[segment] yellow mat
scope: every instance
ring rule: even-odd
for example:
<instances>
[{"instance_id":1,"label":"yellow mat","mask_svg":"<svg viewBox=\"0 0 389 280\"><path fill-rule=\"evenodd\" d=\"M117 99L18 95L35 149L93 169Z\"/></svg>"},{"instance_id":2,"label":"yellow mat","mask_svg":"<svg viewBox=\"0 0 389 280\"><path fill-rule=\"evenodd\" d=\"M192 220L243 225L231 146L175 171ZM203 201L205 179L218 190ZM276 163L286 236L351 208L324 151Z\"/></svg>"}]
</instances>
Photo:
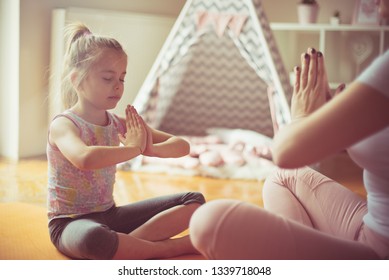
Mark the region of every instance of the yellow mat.
<instances>
[{"instance_id":1,"label":"yellow mat","mask_svg":"<svg viewBox=\"0 0 389 280\"><path fill-rule=\"evenodd\" d=\"M25 203L0 203L0 260L45 260L58 259L63 260L68 258L59 252L50 241L47 225L48 222L46 212L46 208Z\"/></svg>"},{"instance_id":2,"label":"yellow mat","mask_svg":"<svg viewBox=\"0 0 389 280\"><path fill-rule=\"evenodd\" d=\"M70 259L58 251L50 241L47 225L47 208L25 203L11 202L13 203L0 203L0 260L52 260L54 259L63 260ZM169 259L175 259L198 260L205 259L200 255L184 255Z\"/></svg>"}]
</instances>

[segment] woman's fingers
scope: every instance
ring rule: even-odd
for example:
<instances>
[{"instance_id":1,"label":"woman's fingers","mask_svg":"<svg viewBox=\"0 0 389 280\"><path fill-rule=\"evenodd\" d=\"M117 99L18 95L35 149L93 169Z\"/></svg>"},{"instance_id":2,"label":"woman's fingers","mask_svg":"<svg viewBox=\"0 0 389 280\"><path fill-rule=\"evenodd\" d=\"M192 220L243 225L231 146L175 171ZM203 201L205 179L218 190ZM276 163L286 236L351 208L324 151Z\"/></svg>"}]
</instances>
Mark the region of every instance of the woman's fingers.
<instances>
[{"instance_id":1,"label":"woman's fingers","mask_svg":"<svg viewBox=\"0 0 389 280\"><path fill-rule=\"evenodd\" d=\"M324 58L322 53L318 51L317 56L317 84L315 89L317 93L325 95L325 99L328 100L332 98L331 94L331 90L328 81L327 75Z\"/></svg>"},{"instance_id":2,"label":"woman's fingers","mask_svg":"<svg viewBox=\"0 0 389 280\"><path fill-rule=\"evenodd\" d=\"M347 86L343 83L339 85L336 89L334 93L334 97L335 97L341 93L345 88Z\"/></svg>"},{"instance_id":3,"label":"woman's fingers","mask_svg":"<svg viewBox=\"0 0 389 280\"><path fill-rule=\"evenodd\" d=\"M308 74L307 83L307 87L312 88L314 88L317 82L317 53L315 49L314 48L310 48L309 50L308 48L309 59Z\"/></svg>"},{"instance_id":4,"label":"woman's fingers","mask_svg":"<svg viewBox=\"0 0 389 280\"><path fill-rule=\"evenodd\" d=\"M300 89L305 89L307 85L308 80L308 76L309 66L310 57L308 53L303 53L301 56L301 66L300 85Z\"/></svg>"},{"instance_id":5,"label":"woman's fingers","mask_svg":"<svg viewBox=\"0 0 389 280\"><path fill-rule=\"evenodd\" d=\"M316 86L318 77L318 54L314 48L309 48L305 54L304 52L301 56L301 73L299 79L300 82L299 87L300 90L303 90L307 88L312 89Z\"/></svg>"},{"instance_id":6,"label":"woman's fingers","mask_svg":"<svg viewBox=\"0 0 389 280\"><path fill-rule=\"evenodd\" d=\"M294 69L295 76L294 87L294 92L295 94L299 92L300 88L300 84L301 68L299 66L295 66Z\"/></svg>"}]
</instances>

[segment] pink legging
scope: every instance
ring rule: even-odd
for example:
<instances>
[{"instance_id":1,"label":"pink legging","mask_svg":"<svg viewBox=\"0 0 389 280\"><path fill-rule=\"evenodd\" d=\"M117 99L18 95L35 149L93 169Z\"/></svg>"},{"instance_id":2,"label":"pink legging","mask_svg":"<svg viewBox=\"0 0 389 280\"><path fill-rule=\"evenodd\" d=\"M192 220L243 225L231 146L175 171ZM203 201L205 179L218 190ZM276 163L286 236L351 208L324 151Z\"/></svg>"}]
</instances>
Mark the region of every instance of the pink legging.
<instances>
[{"instance_id":1,"label":"pink legging","mask_svg":"<svg viewBox=\"0 0 389 280\"><path fill-rule=\"evenodd\" d=\"M193 244L207 259L296 259L300 260L315 259L374 259L387 258L389 254L389 241L383 237L375 233L363 224L363 217L367 211L366 200L323 175L309 168L303 168L295 170L278 170L266 180L263 191L264 209L249 203L235 200L217 200L206 203L195 212L190 223L190 233Z\"/></svg>"}]
</instances>

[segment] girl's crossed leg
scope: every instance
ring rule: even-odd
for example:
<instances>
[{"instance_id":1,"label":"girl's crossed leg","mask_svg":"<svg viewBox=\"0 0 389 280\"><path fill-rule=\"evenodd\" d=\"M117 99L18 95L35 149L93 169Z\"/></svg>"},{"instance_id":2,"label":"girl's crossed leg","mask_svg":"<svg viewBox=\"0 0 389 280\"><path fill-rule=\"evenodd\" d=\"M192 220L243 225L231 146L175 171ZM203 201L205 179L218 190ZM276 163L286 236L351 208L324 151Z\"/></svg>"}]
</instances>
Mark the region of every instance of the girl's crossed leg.
<instances>
[{"instance_id":1,"label":"girl's crossed leg","mask_svg":"<svg viewBox=\"0 0 389 280\"><path fill-rule=\"evenodd\" d=\"M77 219L59 219L50 224L50 231L53 242L59 250L70 257L84 259L139 259L164 258L197 252L192 245L188 236L171 239L176 235L188 228L190 218L193 213L204 201L204 197L199 193L181 193L183 194L172 195L154 198L118 207L113 207L105 212L89 214Z\"/></svg>"}]
</instances>

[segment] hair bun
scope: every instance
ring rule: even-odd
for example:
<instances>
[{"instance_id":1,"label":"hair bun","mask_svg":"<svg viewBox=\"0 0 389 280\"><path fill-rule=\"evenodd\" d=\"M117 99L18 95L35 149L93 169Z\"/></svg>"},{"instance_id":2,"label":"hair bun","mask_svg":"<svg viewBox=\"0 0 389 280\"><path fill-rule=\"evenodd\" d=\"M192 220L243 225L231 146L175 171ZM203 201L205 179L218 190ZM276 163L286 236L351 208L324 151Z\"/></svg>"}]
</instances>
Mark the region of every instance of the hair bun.
<instances>
[{"instance_id":1,"label":"hair bun","mask_svg":"<svg viewBox=\"0 0 389 280\"><path fill-rule=\"evenodd\" d=\"M83 35L85 36L89 36L94 34L88 29L87 29L85 31L84 29Z\"/></svg>"}]
</instances>

